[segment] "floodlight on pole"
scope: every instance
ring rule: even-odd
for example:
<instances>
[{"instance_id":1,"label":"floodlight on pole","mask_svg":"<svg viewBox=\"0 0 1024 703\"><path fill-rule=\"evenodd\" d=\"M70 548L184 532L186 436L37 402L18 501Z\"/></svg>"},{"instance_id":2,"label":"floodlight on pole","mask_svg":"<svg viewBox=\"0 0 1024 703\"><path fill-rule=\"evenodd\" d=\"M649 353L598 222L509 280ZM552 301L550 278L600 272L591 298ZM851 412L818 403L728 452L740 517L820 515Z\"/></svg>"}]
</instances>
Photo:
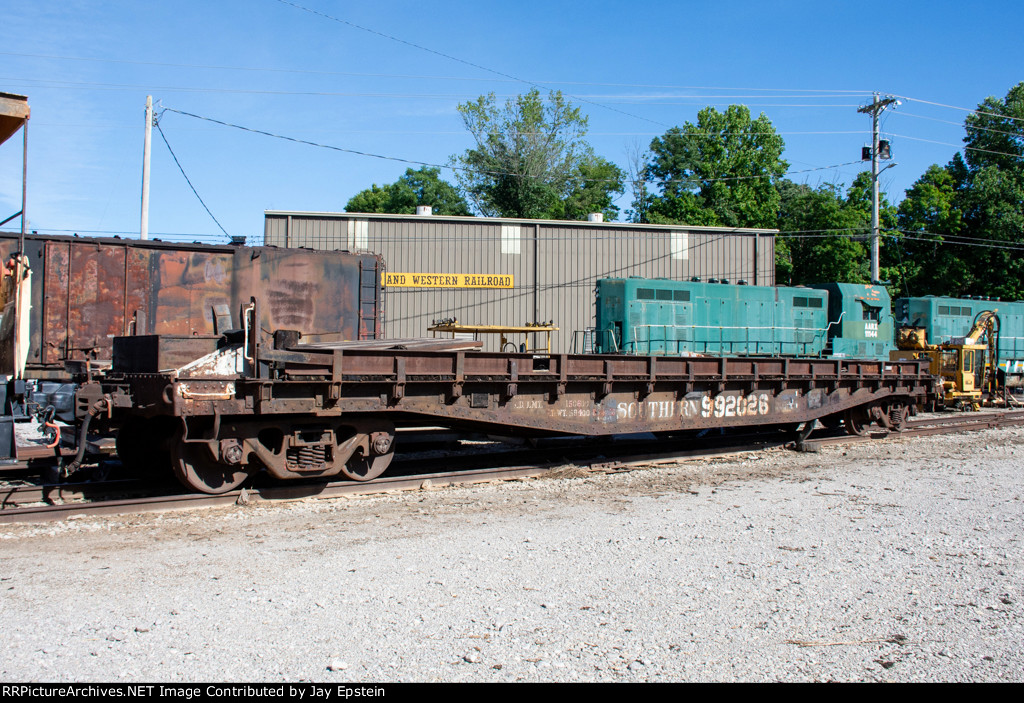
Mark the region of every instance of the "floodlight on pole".
<instances>
[{"instance_id":1,"label":"floodlight on pole","mask_svg":"<svg viewBox=\"0 0 1024 703\"><path fill-rule=\"evenodd\" d=\"M880 147L878 120L879 115L890 105L899 105L900 101L893 97L889 96L882 98L875 92L871 104L858 108L859 113L870 114L872 118L872 144L871 148L872 176L872 191L871 282L875 283L880 279L879 266L879 190L878 186ZM885 140L885 158L890 158L889 142Z\"/></svg>"}]
</instances>

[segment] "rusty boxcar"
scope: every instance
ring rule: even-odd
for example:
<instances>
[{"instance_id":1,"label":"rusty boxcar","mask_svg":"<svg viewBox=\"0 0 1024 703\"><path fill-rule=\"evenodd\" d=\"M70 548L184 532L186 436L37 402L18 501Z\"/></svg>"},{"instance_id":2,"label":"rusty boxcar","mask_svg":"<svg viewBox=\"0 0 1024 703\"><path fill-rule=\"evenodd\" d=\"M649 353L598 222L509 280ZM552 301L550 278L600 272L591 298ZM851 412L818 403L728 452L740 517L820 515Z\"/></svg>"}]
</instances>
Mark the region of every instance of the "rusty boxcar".
<instances>
[{"instance_id":1,"label":"rusty boxcar","mask_svg":"<svg viewBox=\"0 0 1024 703\"><path fill-rule=\"evenodd\" d=\"M226 331L242 327L241 310L254 298L260 301L259 329L288 329L300 332L304 341L373 340L381 336L383 313L381 278L384 261L374 254L224 245L189 244L124 239L26 235L22 260L29 272L17 274L24 281L18 296L11 292L20 240L18 234L0 233L0 263L4 263L4 298L0 303L0 373L11 379L6 398L6 418L0 425L0 454L17 455L17 444L11 436L13 417L23 417L62 397L72 420L72 383L110 365L115 337L137 337L136 353L156 356L144 362L160 369L172 368L208 351ZM159 336L179 338L177 355L168 355L144 340Z\"/></svg>"},{"instance_id":2,"label":"rusty boxcar","mask_svg":"<svg viewBox=\"0 0 1024 703\"><path fill-rule=\"evenodd\" d=\"M25 236L25 251L31 271L31 298L26 311L30 319L24 376L32 378L64 378L66 362L111 360L113 337L127 335L213 335L240 325L238 315L241 305L254 297L260 300L264 329L295 329L311 340L376 339L381 334L382 308L380 281L383 262L377 255L246 246L189 244L107 238L48 236ZM0 373L15 375L13 338L17 327L9 317L15 301L8 301L0 330ZM20 244L17 234L0 234L0 257L7 263Z\"/></svg>"}]
</instances>

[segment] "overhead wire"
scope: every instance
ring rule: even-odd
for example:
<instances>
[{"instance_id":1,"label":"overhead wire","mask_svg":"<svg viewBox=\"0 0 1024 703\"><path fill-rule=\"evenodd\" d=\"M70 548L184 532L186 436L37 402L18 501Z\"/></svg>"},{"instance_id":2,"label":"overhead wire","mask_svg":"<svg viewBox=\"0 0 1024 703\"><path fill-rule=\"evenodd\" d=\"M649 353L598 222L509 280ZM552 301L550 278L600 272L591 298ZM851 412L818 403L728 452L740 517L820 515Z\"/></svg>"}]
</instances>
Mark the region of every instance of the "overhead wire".
<instances>
[{"instance_id":1,"label":"overhead wire","mask_svg":"<svg viewBox=\"0 0 1024 703\"><path fill-rule=\"evenodd\" d=\"M373 153L279 134L256 128L249 127L165 106L162 110L240 130L297 143L356 155L414 165L495 176L511 176L523 178L543 178L539 176L481 169L474 169L446 164L441 164ZM765 178L765 175L752 175L715 178L694 178L674 179L658 182L663 183L694 183ZM786 172L781 175L793 175L836 168L860 163L860 160L845 163ZM581 178L584 182L599 183L619 183L615 179L601 178Z\"/></svg>"},{"instance_id":2,"label":"overhead wire","mask_svg":"<svg viewBox=\"0 0 1024 703\"><path fill-rule=\"evenodd\" d=\"M961 247L972 247L1024 251L1024 243L1017 244L995 239L936 233L923 230L913 230L897 228L881 228L880 237L896 241L903 240ZM818 239L840 236L858 239L869 237L871 229L869 224L857 227L796 230L774 230L763 228L768 232L791 239L803 240ZM38 232L59 234L66 233L94 235L132 236L138 233L124 230L97 230L49 228L42 227L33 230L33 234ZM207 241L222 239L227 233L222 229L223 234L205 233L152 232L152 236ZM650 239L652 232L644 230L633 232L615 232L614 237L618 240L625 238ZM537 241L563 242L576 240L575 235L569 234L540 235ZM460 241L481 241L497 239L499 235L469 237L459 236ZM621 227L642 226L637 223L623 222ZM0 232L15 233L19 230L0 228ZM388 241L401 242L403 238L391 237ZM247 236L248 240L258 240L259 236ZM687 225L679 224L680 228L687 229Z\"/></svg>"},{"instance_id":3,"label":"overhead wire","mask_svg":"<svg viewBox=\"0 0 1024 703\"><path fill-rule=\"evenodd\" d=\"M920 241L941 244L947 243L959 246L970 246L984 248L999 249L1024 252L1024 243L1019 245L1007 244L993 244L971 241L967 239L960 238L947 235L940 235L936 234L931 237L912 236L909 232L911 231L897 230L902 234L904 239L914 241ZM934 237L941 237L941 239L932 238Z\"/></svg>"},{"instance_id":4,"label":"overhead wire","mask_svg":"<svg viewBox=\"0 0 1024 703\"><path fill-rule=\"evenodd\" d=\"M323 13L287 0L277 0L281 3L309 13L321 16L327 19L347 25L420 50L435 54L444 58L502 77L508 81L522 83L537 87L544 87L540 82L528 81L460 58L359 25L352 22ZM444 168L457 169L455 167L387 156L326 145L252 129L212 119L210 121L270 136L315 146L343 151L350 153L414 164ZM604 99L613 99L637 101L642 100L660 100L659 104L686 104L665 101L682 97L701 98L705 97L718 98L775 97L786 97L761 95L755 96L716 95L712 96L586 96ZM429 98L450 96L422 94L418 95L341 93L284 91L249 91L228 89L220 92L248 92L270 94L350 95L361 95L371 97L414 97ZM970 112L1015 120L1023 119L996 113L965 108L904 96L895 96L907 100ZM243 67L209 66L197 66L185 64L165 64L172 66L181 66L230 70L265 70L277 72L304 73L341 73L337 72L308 71L289 69L258 69ZM896 137L988 153L1020 158L1020 154L1013 154L970 147L963 147L953 144L904 135L892 134ZM160 130L161 136L190 187L212 218L226 235L227 233L210 211L188 178L173 152L162 130ZM841 93L853 91L788 89L790 92L819 93L821 98L832 98L847 97ZM686 182L739 180L753 178L760 178L764 176L736 176L717 179L679 179L667 182ZM580 96L569 96L629 116L658 124L662 123L635 115L600 104ZM784 175L792 175L841 167L858 163L849 161L848 163L788 172ZM645 84L618 84L573 82L572 85L613 85L621 87L665 87ZM190 88L165 88L169 90L215 91L218 89ZM744 90L764 91L777 91L781 89L753 88ZM76 60L102 60L71 57L51 57L47 58L62 58ZM1009 134L989 128L978 127L978 129L1004 134ZM726 88L697 87L706 90L731 90ZM156 65L162 65L155 62L122 62ZM590 181L600 181L611 182L613 179L586 179ZM824 107L821 105L799 105L803 107ZM451 78L455 80L475 80L470 78ZM841 105L832 105L829 107L850 107ZM824 134L843 132L820 132ZM714 133L706 136L720 136ZM792 132L792 134L801 134L801 132ZM845 133L861 133L858 131ZM383 74L369 74L378 76ZM6 54L11 52L0 52Z\"/></svg>"},{"instance_id":5,"label":"overhead wire","mask_svg":"<svg viewBox=\"0 0 1024 703\"><path fill-rule=\"evenodd\" d=\"M1016 154L960 145L922 138L888 132L887 134L899 138L954 147L954 148L983 153L1006 156L1014 158L1024 158L1024 154Z\"/></svg>"},{"instance_id":6,"label":"overhead wire","mask_svg":"<svg viewBox=\"0 0 1024 703\"><path fill-rule=\"evenodd\" d=\"M295 8L387 39L396 42L484 71L536 87L546 87L536 82L530 81L457 57L355 23L348 20L342 19L288 0L276 0L278 2ZM1013 120L1024 120L1024 118L1018 118L980 110L974 110L903 96L893 96L908 100L971 112L978 114L1002 117ZM570 96L582 101L632 117L663 125L665 124L650 119L621 111L603 104L584 99L577 96ZM781 107L784 105L761 105L765 107ZM860 107L856 105L844 107Z\"/></svg>"},{"instance_id":7,"label":"overhead wire","mask_svg":"<svg viewBox=\"0 0 1024 703\"><path fill-rule=\"evenodd\" d=\"M143 89L151 91L296 96L325 97L349 97L387 99L407 99L456 100L473 99L473 94L435 93L390 93L347 91L314 91L186 86L164 86L151 84L107 83L92 81L74 81L63 79L28 78L8 76L0 76L0 81L27 87L42 87L66 89L76 87L98 88L114 90L131 89ZM633 95L571 95L576 99L598 105L591 99L601 99L623 104L679 105L702 104L721 105L733 103L707 103L706 99L718 99L752 97L765 97L770 98L790 96L740 96L718 95L655 96ZM836 107L849 108L857 105L837 104L821 105L805 104L752 103L744 104L755 107L810 107L829 108ZM690 98L701 102L668 102L681 98ZM518 96L510 94L495 96L501 99L510 99ZM646 119L638 116L622 113L633 118ZM662 126L668 126L664 123L647 120Z\"/></svg>"},{"instance_id":8,"label":"overhead wire","mask_svg":"<svg viewBox=\"0 0 1024 703\"><path fill-rule=\"evenodd\" d=\"M241 65L223 65L203 63L182 63L166 61L144 61L121 58L104 58L93 56L64 56L56 54L42 54L13 51L0 51L0 56L20 56L30 58L49 58L61 60L107 63L122 63L130 65L150 65L179 69L207 69L217 71L240 71L256 73L271 73L304 74L320 76L350 76L360 78L391 78L424 81L493 81L509 83L523 83L521 78L480 78L464 76L427 76L415 74L390 74L344 71L315 71L307 69L275 69L267 67L245 67ZM649 83L606 83L594 81L566 81L558 79L540 79L529 83L590 86L614 88L655 88L667 90L739 90L769 92L821 93L824 98L836 93L850 93L861 96L872 91L846 88L768 88L682 85Z\"/></svg>"},{"instance_id":9,"label":"overhead wire","mask_svg":"<svg viewBox=\"0 0 1024 703\"><path fill-rule=\"evenodd\" d=\"M344 19L332 16L320 11L300 5L289 0L276 0L281 3L344 25L423 51L508 79L536 88L551 89L546 86L534 81L527 80L421 45L355 23ZM641 120L665 127L666 123L630 113L619 109L578 96L569 95L579 101L600 107L632 118Z\"/></svg>"},{"instance_id":10,"label":"overhead wire","mask_svg":"<svg viewBox=\"0 0 1024 703\"><path fill-rule=\"evenodd\" d=\"M962 128L964 127L963 122L959 122L909 113L902 111L895 111L890 114L901 116L910 117L952 125ZM1013 132L1009 132L992 128L971 125L968 129L988 132L1003 135L1015 137L1019 137L1021 133Z\"/></svg>"},{"instance_id":11,"label":"overhead wire","mask_svg":"<svg viewBox=\"0 0 1024 703\"><path fill-rule=\"evenodd\" d=\"M445 94L413 94L316 91L279 91L221 88L165 86L158 90L185 92L208 92L386 98L457 99L464 96ZM527 80L408 41L286 0L276 0L294 8L440 56L499 76L509 81L544 87L540 82ZM320 74L385 76L389 74L363 74L344 72L313 71L297 69L279 69L158 62L132 61L37 54L21 54L14 52L0 52L4 55L29 56L67 60L100 61L146 65L234 70ZM644 87L715 90L731 90L723 87L666 86L647 84L573 82L580 85L611 85L621 87ZM959 107L906 96L894 96L906 100L1015 120L1022 119L996 113ZM842 97L854 91L831 89L789 89L790 93L819 93L823 98ZM670 96L570 96L590 102L589 98L632 100L667 100ZM52 83L118 88L153 87L121 84L57 81L48 81ZM712 95L708 96L684 96L701 99L714 98L780 97L781 96ZM960 148L959 145L903 135L894 135L902 138ZM785 105L773 104L762 106L809 107L852 107L847 105ZM973 147L961 147L994 154L1019 157L1019 155L980 149ZM781 89L747 88L742 90L768 92L777 92ZM977 129L1013 136L1013 134L978 126ZM857 133L860 131L840 132L824 132L820 134ZM451 77L439 77L445 79L474 80L469 78ZM662 101L658 105L687 104ZM784 134L806 134L815 132L788 132ZM622 112L628 116L648 119Z\"/></svg>"},{"instance_id":12,"label":"overhead wire","mask_svg":"<svg viewBox=\"0 0 1024 703\"><path fill-rule=\"evenodd\" d=\"M181 164L170 145L162 129L159 124L159 120L154 120L154 124L168 149L175 163L191 189L203 207L224 234L230 238L230 236L208 207L185 172Z\"/></svg>"},{"instance_id":13,"label":"overhead wire","mask_svg":"<svg viewBox=\"0 0 1024 703\"><path fill-rule=\"evenodd\" d=\"M412 42L323 12L288 0L276 0L282 4L287 5L303 11L401 44L505 78L537 88L551 89L547 86L537 81L528 80ZM623 111L602 103L577 95L569 95L568 97L630 117L642 120L663 126L668 126L666 123ZM815 105L793 105L763 104L756 106L765 107L820 107ZM835 105L830 107L858 107L858 105ZM672 105L691 104L689 103L659 103ZM843 94L836 97L845 97Z\"/></svg>"},{"instance_id":14,"label":"overhead wire","mask_svg":"<svg viewBox=\"0 0 1024 703\"><path fill-rule=\"evenodd\" d=\"M355 28L444 58L536 88L543 88L550 90L547 86L499 71L396 37L298 4L287 0L276 0L283 4L288 5L311 14L320 16L329 20ZM570 96L587 103L636 119L645 121L662 126L667 126L665 123L645 117L634 114L576 96Z\"/></svg>"},{"instance_id":15,"label":"overhead wire","mask_svg":"<svg viewBox=\"0 0 1024 703\"><path fill-rule=\"evenodd\" d=\"M1016 117L982 110L967 108L929 101L921 99L898 95L892 96L904 100L906 100L941 107L982 115L987 116L992 116L1015 121L1024 121L1024 117Z\"/></svg>"},{"instance_id":16,"label":"overhead wire","mask_svg":"<svg viewBox=\"0 0 1024 703\"><path fill-rule=\"evenodd\" d=\"M434 76L430 75L332 71L286 68L254 67L145 61L133 60L0 51L0 55L88 62L113 63L117 64L255 72L350 76L359 77L428 80L479 81L486 79L463 76ZM817 93L829 98L829 94L848 94L861 95L871 93L871 90L845 89L807 89L790 87L782 88L734 87L636 83L581 81L570 81L558 79L539 79L526 82L605 87L619 87L687 90L732 91L736 90L770 92ZM488 81L523 83L522 79L488 77Z\"/></svg>"}]
</instances>

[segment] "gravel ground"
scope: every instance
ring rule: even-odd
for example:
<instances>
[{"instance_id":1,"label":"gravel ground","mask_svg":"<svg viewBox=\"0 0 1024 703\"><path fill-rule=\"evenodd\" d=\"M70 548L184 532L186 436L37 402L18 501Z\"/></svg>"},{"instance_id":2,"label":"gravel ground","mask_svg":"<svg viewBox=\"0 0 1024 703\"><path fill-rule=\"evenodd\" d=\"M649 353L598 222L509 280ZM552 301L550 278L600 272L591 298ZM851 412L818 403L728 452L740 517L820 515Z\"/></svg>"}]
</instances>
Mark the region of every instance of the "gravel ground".
<instances>
[{"instance_id":1,"label":"gravel ground","mask_svg":"<svg viewBox=\"0 0 1024 703\"><path fill-rule=\"evenodd\" d=\"M1022 477L1024 428L925 438L876 441L809 454L775 451L603 476L569 468L553 478L388 495L111 518L84 518L59 524L0 526L0 622L4 623L0 675L3 681L820 681L1024 681L1024 582Z\"/></svg>"}]
</instances>

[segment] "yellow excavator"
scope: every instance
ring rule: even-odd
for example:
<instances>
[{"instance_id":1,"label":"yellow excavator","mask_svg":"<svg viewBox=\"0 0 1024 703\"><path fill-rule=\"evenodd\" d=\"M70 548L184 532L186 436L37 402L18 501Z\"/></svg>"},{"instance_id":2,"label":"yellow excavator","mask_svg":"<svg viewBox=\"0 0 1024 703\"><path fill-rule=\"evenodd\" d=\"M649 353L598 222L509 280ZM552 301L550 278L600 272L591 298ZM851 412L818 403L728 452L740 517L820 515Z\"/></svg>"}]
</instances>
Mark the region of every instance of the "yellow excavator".
<instances>
[{"instance_id":1,"label":"yellow excavator","mask_svg":"<svg viewBox=\"0 0 1024 703\"><path fill-rule=\"evenodd\" d=\"M924 327L904 327L897 330L896 343L898 350L890 353L891 360L920 359L930 361L930 373L942 377L943 387L942 406L965 410L977 410L984 403L994 405L1007 403L1005 389L998 376L999 340L999 318L996 310L978 312L967 335L938 344L930 344Z\"/></svg>"}]
</instances>

